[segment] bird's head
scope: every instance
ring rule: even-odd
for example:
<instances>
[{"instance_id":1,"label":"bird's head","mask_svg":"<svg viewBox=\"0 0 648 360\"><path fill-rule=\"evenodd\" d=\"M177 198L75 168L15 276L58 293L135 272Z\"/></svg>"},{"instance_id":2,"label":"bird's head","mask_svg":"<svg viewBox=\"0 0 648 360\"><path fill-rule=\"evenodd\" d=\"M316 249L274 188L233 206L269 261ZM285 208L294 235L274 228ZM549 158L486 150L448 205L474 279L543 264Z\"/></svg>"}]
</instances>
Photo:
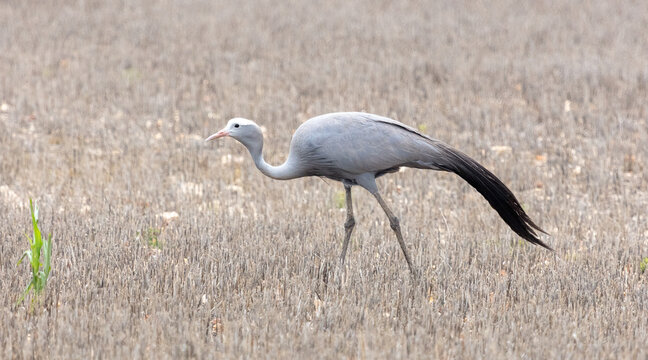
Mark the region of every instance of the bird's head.
<instances>
[{"instance_id":1,"label":"bird's head","mask_svg":"<svg viewBox=\"0 0 648 360\"><path fill-rule=\"evenodd\" d=\"M263 143L263 136L261 128L254 122L250 120L242 118L234 118L229 120L226 126L221 130L205 139L205 141L208 141L219 138L229 136L237 140L247 147L251 152L255 150L261 150Z\"/></svg>"}]
</instances>

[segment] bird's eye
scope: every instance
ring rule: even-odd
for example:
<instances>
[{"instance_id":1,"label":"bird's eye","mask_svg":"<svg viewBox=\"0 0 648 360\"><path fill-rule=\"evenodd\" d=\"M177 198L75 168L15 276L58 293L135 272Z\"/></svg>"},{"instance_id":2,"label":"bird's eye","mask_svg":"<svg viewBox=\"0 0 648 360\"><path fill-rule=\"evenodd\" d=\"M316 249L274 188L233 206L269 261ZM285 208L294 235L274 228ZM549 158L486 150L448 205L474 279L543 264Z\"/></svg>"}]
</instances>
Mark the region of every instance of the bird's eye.
<instances>
[{"instance_id":1,"label":"bird's eye","mask_svg":"<svg viewBox=\"0 0 648 360\"><path fill-rule=\"evenodd\" d=\"M239 124L234 124L235 129L236 128L239 128Z\"/></svg>"}]
</instances>

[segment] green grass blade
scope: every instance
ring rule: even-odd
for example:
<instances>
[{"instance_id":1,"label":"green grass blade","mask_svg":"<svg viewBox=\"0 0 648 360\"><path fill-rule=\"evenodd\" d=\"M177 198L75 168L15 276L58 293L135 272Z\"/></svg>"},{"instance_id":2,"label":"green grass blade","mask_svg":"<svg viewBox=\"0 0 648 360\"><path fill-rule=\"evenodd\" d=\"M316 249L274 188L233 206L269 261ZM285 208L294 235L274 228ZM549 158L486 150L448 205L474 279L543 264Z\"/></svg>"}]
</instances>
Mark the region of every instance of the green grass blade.
<instances>
[{"instance_id":1,"label":"green grass blade","mask_svg":"<svg viewBox=\"0 0 648 360\"><path fill-rule=\"evenodd\" d=\"M36 277L35 285L34 286L36 294L40 294L45 287L47 282L47 277L44 272L45 271L39 271Z\"/></svg>"},{"instance_id":2,"label":"green grass blade","mask_svg":"<svg viewBox=\"0 0 648 360\"><path fill-rule=\"evenodd\" d=\"M32 238L31 238L26 234L24 234L25 237L28 241L28 245L31 249L32 245Z\"/></svg>"},{"instance_id":3,"label":"green grass blade","mask_svg":"<svg viewBox=\"0 0 648 360\"><path fill-rule=\"evenodd\" d=\"M28 257L31 265L32 273L32 278L28 286L23 293L17 303L23 302L27 294L33 289L35 293L32 299L32 306L34 301L46 286L51 268L52 240L52 233L48 234L47 239L43 241L41 232L38 223L38 208L33 202L31 198L29 202L30 208L30 213L32 222L33 234L32 238L27 237L30 249L25 251L18 261L17 265L21 264L25 257ZM41 254L44 258L44 263L41 262Z\"/></svg>"},{"instance_id":4,"label":"green grass blade","mask_svg":"<svg viewBox=\"0 0 648 360\"><path fill-rule=\"evenodd\" d=\"M28 257L31 264L31 252L30 250L26 250L20 258L18 262L17 261L17 266L21 264L21 263L25 257L25 256L29 256Z\"/></svg>"},{"instance_id":5,"label":"green grass blade","mask_svg":"<svg viewBox=\"0 0 648 360\"><path fill-rule=\"evenodd\" d=\"M50 232L48 235L48 239L46 240L44 244L45 252L44 254L45 258L44 269L45 279L47 280L48 277L51 269L51 265L52 245L52 235Z\"/></svg>"},{"instance_id":6,"label":"green grass blade","mask_svg":"<svg viewBox=\"0 0 648 360\"><path fill-rule=\"evenodd\" d=\"M38 207L33 205L31 198L30 200L30 211L32 220L33 232L33 241L31 245L32 253L32 268L35 274L39 270L40 266L40 252L42 245L42 236L38 226Z\"/></svg>"},{"instance_id":7,"label":"green grass blade","mask_svg":"<svg viewBox=\"0 0 648 360\"><path fill-rule=\"evenodd\" d=\"M16 305L18 305L24 301L24 299L30 290L33 286L33 281L32 281L25 290L22 294L19 299L16 303Z\"/></svg>"}]
</instances>

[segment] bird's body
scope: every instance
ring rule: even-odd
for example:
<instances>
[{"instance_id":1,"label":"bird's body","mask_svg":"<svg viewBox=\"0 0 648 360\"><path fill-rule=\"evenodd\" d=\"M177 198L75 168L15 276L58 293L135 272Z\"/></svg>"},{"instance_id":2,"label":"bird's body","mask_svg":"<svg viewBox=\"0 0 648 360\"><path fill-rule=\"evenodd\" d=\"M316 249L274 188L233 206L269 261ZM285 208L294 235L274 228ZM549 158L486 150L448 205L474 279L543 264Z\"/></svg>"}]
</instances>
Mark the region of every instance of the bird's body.
<instances>
[{"instance_id":1,"label":"bird's body","mask_svg":"<svg viewBox=\"0 0 648 360\"><path fill-rule=\"evenodd\" d=\"M291 141L289 161L304 165L305 176L321 176L358 185L358 178L365 174L372 174L377 177L397 170L401 166L433 168L429 158L435 154L434 140L405 125L390 119L371 114L347 112L327 114L309 119L298 128Z\"/></svg>"},{"instance_id":2,"label":"bird's body","mask_svg":"<svg viewBox=\"0 0 648 360\"><path fill-rule=\"evenodd\" d=\"M408 264L412 268L411 262L400 233L400 227L397 219L380 196L375 179L385 174L397 171L401 166L455 172L481 193L509 226L519 235L528 241L549 248L537 236L534 230L543 231L530 220L511 191L494 175L471 158L440 141L423 134L415 129L392 119L372 114L356 112L342 112L322 115L307 120L296 130L291 141L289 155L281 166L271 166L264 161L262 153L263 136L259 127L252 121L240 118L231 119L225 129L211 136L207 140L224 136L234 137L247 147L257 166L266 176L283 180L307 176L319 176L343 182L347 193L347 231L342 256L343 260L354 223L351 201L351 186L359 185L374 195L387 215L400 243Z\"/></svg>"}]
</instances>

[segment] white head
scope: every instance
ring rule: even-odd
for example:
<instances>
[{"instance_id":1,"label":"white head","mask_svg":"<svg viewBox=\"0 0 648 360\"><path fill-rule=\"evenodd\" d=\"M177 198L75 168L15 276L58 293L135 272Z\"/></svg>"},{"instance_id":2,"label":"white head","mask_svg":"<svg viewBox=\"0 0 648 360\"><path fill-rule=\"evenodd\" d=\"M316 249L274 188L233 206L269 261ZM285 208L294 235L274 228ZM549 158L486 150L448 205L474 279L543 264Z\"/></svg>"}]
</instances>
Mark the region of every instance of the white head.
<instances>
[{"instance_id":1,"label":"white head","mask_svg":"<svg viewBox=\"0 0 648 360\"><path fill-rule=\"evenodd\" d=\"M254 154L255 151L261 151L263 144L263 136L261 128L256 123L251 120L240 118L234 118L229 120L226 126L221 130L205 139L207 141L227 136L229 136L237 140L247 147L250 152Z\"/></svg>"}]
</instances>

